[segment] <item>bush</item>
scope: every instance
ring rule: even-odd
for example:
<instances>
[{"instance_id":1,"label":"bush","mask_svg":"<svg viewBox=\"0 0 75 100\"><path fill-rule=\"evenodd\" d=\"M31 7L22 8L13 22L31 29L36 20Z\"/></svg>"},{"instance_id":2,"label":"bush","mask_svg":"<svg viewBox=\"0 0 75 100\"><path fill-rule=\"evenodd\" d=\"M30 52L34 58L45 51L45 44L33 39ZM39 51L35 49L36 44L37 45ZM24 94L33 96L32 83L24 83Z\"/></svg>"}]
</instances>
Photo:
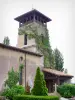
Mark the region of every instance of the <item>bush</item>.
<instances>
[{"instance_id":1,"label":"bush","mask_svg":"<svg viewBox=\"0 0 75 100\"><path fill-rule=\"evenodd\" d=\"M32 94L35 95L41 96L48 95L48 90L46 86L46 82L45 82L43 73L41 72L39 67L38 66L36 73L35 79L34 82L34 86L32 90Z\"/></svg>"},{"instance_id":2,"label":"bush","mask_svg":"<svg viewBox=\"0 0 75 100\"><path fill-rule=\"evenodd\" d=\"M21 94L21 95L25 93L24 87L20 86L20 85L16 86L15 86L10 89L10 88L4 90L2 94L2 96L6 96L6 98L8 98L12 100L13 96L16 95Z\"/></svg>"},{"instance_id":3,"label":"bush","mask_svg":"<svg viewBox=\"0 0 75 100\"><path fill-rule=\"evenodd\" d=\"M13 66L12 68L8 73L8 78L5 82L5 86L6 85L10 88L11 88L17 84L19 80L19 73L16 71L14 71Z\"/></svg>"},{"instance_id":4,"label":"bush","mask_svg":"<svg viewBox=\"0 0 75 100\"><path fill-rule=\"evenodd\" d=\"M23 95L19 96L14 96L13 100L59 100L59 97L55 96L39 96L27 95Z\"/></svg>"},{"instance_id":5,"label":"bush","mask_svg":"<svg viewBox=\"0 0 75 100\"><path fill-rule=\"evenodd\" d=\"M72 98L70 97L75 96L75 85L71 84L66 84L68 83L65 84L58 86L57 90L59 94L60 92L60 95L66 98Z\"/></svg>"}]
</instances>

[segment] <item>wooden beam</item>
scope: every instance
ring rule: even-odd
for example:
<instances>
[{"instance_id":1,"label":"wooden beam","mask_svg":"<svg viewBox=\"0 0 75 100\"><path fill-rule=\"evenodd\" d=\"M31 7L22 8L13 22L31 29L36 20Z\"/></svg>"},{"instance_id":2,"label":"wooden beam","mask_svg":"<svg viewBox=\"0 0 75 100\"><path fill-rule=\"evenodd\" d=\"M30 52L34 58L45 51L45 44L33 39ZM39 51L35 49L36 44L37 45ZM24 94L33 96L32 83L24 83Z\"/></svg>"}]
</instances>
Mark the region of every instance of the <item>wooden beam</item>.
<instances>
[{"instance_id":1,"label":"wooden beam","mask_svg":"<svg viewBox=\"0 0 75 100\"><path fill-rule=\"evenodd\" d=\"M62 80L67 80L72 78L69 77L59 77L61 81Z\"/></svg>"},{"instance_id":2,"label":"wooden beam","mask_svg":"<svg viewBox=\"0 0 75 100\"><path fill-rule=\"evenodd\" d=\"M55 77L45 77L45 79L51 79L52 80L57 78Z\"/></svg>"}]
</instances>

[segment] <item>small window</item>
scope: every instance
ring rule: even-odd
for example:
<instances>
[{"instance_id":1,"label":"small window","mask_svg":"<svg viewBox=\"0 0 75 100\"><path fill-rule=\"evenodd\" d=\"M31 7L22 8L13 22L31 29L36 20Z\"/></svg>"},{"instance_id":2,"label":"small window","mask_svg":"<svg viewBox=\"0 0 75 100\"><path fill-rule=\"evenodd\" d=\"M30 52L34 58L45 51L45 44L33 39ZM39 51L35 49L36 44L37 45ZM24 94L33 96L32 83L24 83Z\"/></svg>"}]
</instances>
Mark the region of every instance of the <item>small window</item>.
<instances>
[{"instance_id":1,"label":"small window","mask_svg":"<svg viewBox=\"0 0 75 100\"><path fill-rule=\"evenodd\" d=\"M24 45L27 45L27 34L25 34L24 37Z\"/></svg>"}]
</instances>

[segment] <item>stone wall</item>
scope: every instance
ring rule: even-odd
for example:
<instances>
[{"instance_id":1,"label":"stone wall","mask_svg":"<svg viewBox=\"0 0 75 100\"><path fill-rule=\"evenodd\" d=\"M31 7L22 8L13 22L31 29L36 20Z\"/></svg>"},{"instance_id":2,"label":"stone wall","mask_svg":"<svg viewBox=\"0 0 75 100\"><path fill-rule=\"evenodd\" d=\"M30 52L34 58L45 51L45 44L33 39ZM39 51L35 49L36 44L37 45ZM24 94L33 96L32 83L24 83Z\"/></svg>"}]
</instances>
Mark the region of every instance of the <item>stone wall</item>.
<instances>
[{"instance_id":1,"label":"stone wall","mask_svg":"<svg viewBox=\"0 0 75 100\"><path fill-rule=\"evenodd\" d=\"M13 50L7 49L9 48L4 48L0 47L0 88L1 90L3 83L4 85L4 82L7 78L8 71L11 70L12 66L15 70L19 70L19 63L20 65L19 58L22 57L23 57L23 63L25 63L25 53ZM28 81L31 76L32 81L32 83L35 75L35 74L37 66L41 67L42 69L43 65L43 57L41 57L29 54L26 54L26 80ZM25 69L23 69L23 84L25 87Z\"/></svg>"}]
</instances>

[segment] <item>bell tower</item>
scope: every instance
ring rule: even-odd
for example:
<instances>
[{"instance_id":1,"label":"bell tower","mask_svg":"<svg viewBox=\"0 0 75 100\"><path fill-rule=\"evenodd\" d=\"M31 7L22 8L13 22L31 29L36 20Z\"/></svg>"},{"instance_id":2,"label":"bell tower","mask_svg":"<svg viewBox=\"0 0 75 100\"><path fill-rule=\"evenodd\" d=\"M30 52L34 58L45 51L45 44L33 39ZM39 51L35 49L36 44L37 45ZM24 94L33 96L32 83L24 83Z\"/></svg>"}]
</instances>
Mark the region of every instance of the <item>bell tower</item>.
<instances>
[{"instance_id":1,"label":"bell tower","mask_svg":"<svg viewBox=\"0 0 75 100\"><path fill-rule=\"evenodd\" d=\"M17 47L26 49L27 50L31 51L36 52L36 43L34 38L30 39L28 38L27 34L20 34L20 29L23 30L30 31L32 30L29 29L27 30L26 26L27 27L29 25L31 25L34 30L34 27L37 27L37 31L39 35L43 35L41 34L46 35L45 32L46 34L47 26L47 22L51 21L52 20L37 10L36 9L32 9L32 10L22 15L15 18L15 20L19 22L18 37Z\"/></svg>"}]
</instances>

